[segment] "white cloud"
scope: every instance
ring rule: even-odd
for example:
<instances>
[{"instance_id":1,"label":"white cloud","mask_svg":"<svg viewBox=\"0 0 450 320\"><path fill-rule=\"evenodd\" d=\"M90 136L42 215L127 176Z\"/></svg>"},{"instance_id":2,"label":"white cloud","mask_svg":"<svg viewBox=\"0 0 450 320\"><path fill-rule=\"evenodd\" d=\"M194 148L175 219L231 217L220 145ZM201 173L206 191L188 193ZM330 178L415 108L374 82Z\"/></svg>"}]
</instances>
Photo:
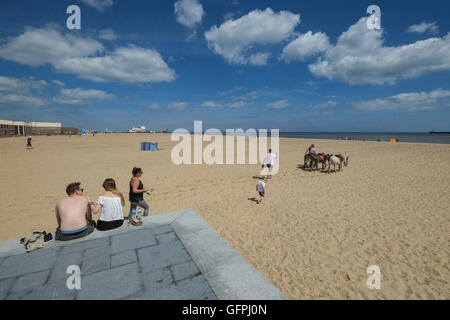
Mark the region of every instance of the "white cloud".
<instances>
[{"instance_id":1,"label":"white cloud","mask_svg":"<svg viewBox=\"0 0 450 320\"><path fill-rule=\"evenodd\" d=\"M42 106L46 104L46 103L45 99L38 97L30 95L26 95L14 93L5 93L7 94L0 93L0 105L13 106Z\"/></svg>"},{"instance_id":2,"label":"white cloud","mask_svg":"<svg viewBox=\"0 0 450 320\"><path fill-rule=\"evenodd\" d=\"M202 102L202 107L206 107L213 108L219 107L222 105L218 103L210 100L209 100Z\"/></svg>"},{"instance_id":3,"label":"white cloud","mask_svg":"<svg viewBox=\"0 0 450 320\"><path fill-rule=\"evenodd\" d=\"M312 106L312 109L317 110L327 109L330 108L335 107L337 103L334 101L333 100L329 100L329 101L319 104Z\"/></svg>"},{"instance_id":4,"label":"white cloud","mask_svg":"<svg viewBox=\"0 0 450 320\"><path fill-rule=\"evenodd\" d=\"M268 8L263 11L257 9L235 20L229 20L218 26L213 26L205 33L205 37L208 43L208 47L216 53L222 56L229 64L250 64L261 65L267 63L268 53L255 52L251 56L248 52L256 45L273 44L281 42L293 34L294 27L300 22L300 15L292 13L288 11L281 11L277 13Z\"/></svg>"},{"instance_id":5,"label":"white cloud","mask_svg":"<svg viewBox=\"0 0 450 320\"><path fill-rule=\"evenodd\" d=\"M83 104L87 104L91 102L91 100L110 100L115 98L114 95L101 90L89 89L88 90L79 88L73 89L61 89L58 96L53 98L53 102L59 104L78 105Z\"/></svg>"},{"instance_id":6,"label":"white cloud","mask_svg":"<svg viewBox=\"0 0 450 320\"><path fill-rule=\"evenodd\" d=\"M27 94L31 90L35 90L39 91L43 89L47 84L47 82L43 80L24 79L18 78L0 76L0 91L22 93L26 92Z\"/></svg>"},{"instance_id":7,"label":"white cloud","mask_svg":"<svg viewBox=\"0 0 450 320\"><path fill-rule=\"evenodd\" d=\"M5 106L25 106L30 107L47 105L51 103L36 93L40 93L43 88L47 86L47 82L42 80L13 78L0 76L0 105ZM59 94L51 99L51 102L58 104L73 105L87 104L91 102L91 100L110 100L116 98L114 95L101 90L89 89L83 89L79 88L71 89L64 88L64 83L58 80L51 81L60 87Z\"/></svg>"},{"instance_id":8,"label":"white cloud","mask_svg":"<svg viewBox=\"0 0 450 320\"><path fill-rule=\"evenodd\" d=\"M281 57L283 59L287 62L297 60L304 61L307 57L326 51L330 46L328 36L324 33L318 32L313 34L310 30L307 33L299 35L296 39L287 45L283 50Z\"/></svg>"},{"instance_id":9,"label":"white cloud","mask_svg":"<svg viewBox=\"0 0 450 320\"><path fill-rule=\"evenodd\" d=\"M85 38L69 33L62 35L58 30L49 28L39 29L35 29L29 28L22 34L17 37L11 39L4 45L0 47L0 57L34 67L48 63L52 64L57 61L64 59L76 57L91 56L103 51L104 47L101 43L93 39Z\"/></svg>"},{"instance_id":10,"label":"white cloud","mask_svg":"<svg viewBox=\"0 0 450 320\"><path fill-rule=\"evenodd\" d=\"M168 105L169 110L170 109L181 110L185 109L188 105L188 103L184 102L173 102Z\"/></svg>"},{"instance_id":11,"label":"white cloud","mask_svg":"<svg viewBox=\"0 0 450 320\"><path fill-rule=\"evenodd\" d=\"M249 89L245 87L239 86L234 86L231 90L218 92L218 96L222 96L222 101L216 102L218 101L208 100L203 102L202 105L203 107L214 108L222 107L235 108L235 109L249 106L253 104L253 100L260 98L261 93L256 91L249 91Z\"/></svg>"},{"instance_id":12,"label":"white cloud","mask_svg":"<svg viewBox=\"0 0 450 320\"><path fill-rule=\"evenodd\" d=\"M56 85L62 87L64 87L65 86L64 82L63 82L59 80L53 80L52 82Z\"/></svg>"},{"instance_id":13,"label":"white cloud","mask_svg":"<svg viewBox=\"0 0 450 320\"><path fill-rule=\"evenodd\" d=\"M324 103L320 104L314 106L315 109L321 109L328 108L336 106L337 103L334 101L330 100Z\"/></svg>"},{"instance_id":14,"label":"white cloud","mask_svg":"<svg viewBox=\"0 0 450 320\"><path fill-rule=\"evenodd\" d=\"M109 29L99 30L99 38L103 39L104 40L112 41L116 39L117 37L117 36L113 30Z\"/></svg>"},{"instance_id":15,"label":"white cloud","mask_svg":"<svg viewBox=\"0 0 450 320\"><path fill-rule=\"evenodd\" d=\"M174 80L176 76L174 71L170 69L159 53L155 50L132 46L116 48L112 53L104 54L105 49L101 43L95 40L79 36L71 33L61 34L58 30L50 28L43 29L29 29L19 36L11 39L4 45L0 47L0 57L34 67L47 64L52 65L58 72L75 74L82 78L102 82L140 83L169 82Z\"/></svg>"},{"instance_id":16,"label":"white cloud","mask_svg":"<svg viewBox=\"0 0 450 320\"><path fill-rule=\"evenodd\" d=\"M248 90L248 88L239 86L235 86L230 90L226 90L218 92L217 94L221 96L226 96L232 94L233 92L240 91Z\"/></svg>"},{"instance_id":17,"label":"white cloud","mask_svg":"<svg viewBox=\"0 0 450 320\"><path fill-rule=\"evenodd\" d=\"M267 107L271 109L280 109L287 108L289 105L289 101L285 99L281 100L266 104Z\"/></svg>"},{"instance_id":18,"label":"white cloud","mask_svg":"<svg viewBox=\"0 0 450 320\"><path fill-rule=\"evenodd\" d=\"M255 91L252 91L248 93L248 97L252 99L257 99L260 95L259 93Z\"/></svg>"},{"instance_id":19,"label":"white cloud","mask_svg":"<svg viewBox=\"0 0 450 320\"><path fill-rule=\"evenodd\" d=\"M321 55L315 63L309 65L309 70L316 76L347 82L351 84L393 84L399 79L405 79L436 71L450 70L450 33L442 38L431 38L406 45L396 46L384 46L383 30L368 30L366 23L366 18L361 18L357 23L353 25L345 32L340 35L336 45L332 46Z\"/></svg>"},{"instance_id":20,"label":"white cloud","mask_svg":"<svg viewBox=\"0 0 450 320\"><path fill-rule=\"evenodd\" d=\"M106 8L111 7L112 7L114 3L113 0L80 0L87 5L92 7L98 10L99 11L103 12Z\"/></svg>"},{"instance_id":21,"label":"white cloud","mask_svg":"<svg viewBox=\"0 0 450 320\"><path fill-rule=\"evenodd\" d=\"M175 3L174 6L176 21L181 24L188 28L193 28L200 24L203 16L205 13L201 4L196 0L180 0Z\"/></svg>"},{"instance_id":22,"label":"white cloud","mask_svg":"<svg viewBox=\"0 0 450 320\"><path fill-rule=\"evenodd\" d=\"M228 90L230 91L221 91L217 93L219 96L226 96L232 93L232 90Z\"/></svg>"},{"instance_id":23,"label":"white cloud","mask_svg":"<svg viewBox=\"0 0 450 320\"><path fill-rule=\"evenodd\" d=\"M31 78L26 79L9 77L0 76L0 105L3 106L27 106L25 107L41 106L46 104L46 100L40 96L36 95L36 92L39 93L47 86L47 82L42 80L35 80Z\"/></svg>"},{"instance_id":24,"label":"white cloud","mask_svg":"<svg viewBox=\"0 0 450 320\"><path fill-rule=\"evenodd\" d=\"M354 106L359 109L371 111L386 110L392 110L396 109L408 111L430 110L436 108L441 105L445 105L450 106L450 102L448 98L450 98L450 90L437 89L430 92L420 92L404 93L381 99L377 99L353 103Z\"/></svg>"},{"instance_id":25,"label":"white cloud","mask_svg":"<svg viewBox=\"0 0 450 320\"><path fill-rule=\"evenodd\" d=\"M163 82L164 81L169 82L175 79L175 72L169 68L157 51L133 46L121 47L116 49L109 55L97 57L81 57L64 59L54 62L55 69L63 73L70 73L77 74L81 78L99 82L145 83Z\"/></svg>"},{"instance_id":26,"label":"white cloud","mask_svg":"<svg viewBox=\"0 0 450 320\"><path fill-rule=\"evenodd\" d=\"M235 101L237 102L232 102L226 103L226 106L230 108L236 109L245 107L251 105L251 103L250 102L242 101Z\"/></svg>"},{"instance_id":27,"label":"white cloud","mask_svg":"<svg viewBox=\"0 0 450 320\"><path fill-rule=\"evenodd\" d=\"M152 110L159 110L160 108L159 104L155 103L152 104L146 107L147 109Z\"/></svg>"},{"instance_id":28,"label":"white cloud","mask_svg":"<svg viewBox=\"0 0 450 320\"><path fill-rule=\"evenodd\" d=\"M115 96L106 92L101 90L89 89L83 89L77 88L75 89L61 89L60 94L61 98L67 98L76 97L80 99L89 99L106 100L115 98Z\"/></svg>"},{"instance_id":29,"label":"white cloud","mask_svg":"<svg viewBox=\"0 0 450 320\"><path fill-rule=\"evenodd\" d=\"M407 32L414 33L423 33L438 34L439 32L439 28L435 21L431 23L421 22L423 23L411 25L407 28Z\"/></svg>"},{"instance_id":30,"label":"white cloud","mask_svg":"<svg viewBox=\"0 0 450 320\"><path fill-rule=\"evenodd\" d=\"M224 21L230 20L233 19L236 14L235 12L228 12L224 14Z\"/></svg>"},{"instance_id":31,"label":"white cloud","mask_svg":"<svg viewBox=\"0 0 450 320\"><path fill-rule=\"evenodd\" d=\"M270 53L265 52L263 53L257 53L250 55L249 59L249 63L250 65L259 66L266 65L270 56Z\"/></svg>"}]
</instances>

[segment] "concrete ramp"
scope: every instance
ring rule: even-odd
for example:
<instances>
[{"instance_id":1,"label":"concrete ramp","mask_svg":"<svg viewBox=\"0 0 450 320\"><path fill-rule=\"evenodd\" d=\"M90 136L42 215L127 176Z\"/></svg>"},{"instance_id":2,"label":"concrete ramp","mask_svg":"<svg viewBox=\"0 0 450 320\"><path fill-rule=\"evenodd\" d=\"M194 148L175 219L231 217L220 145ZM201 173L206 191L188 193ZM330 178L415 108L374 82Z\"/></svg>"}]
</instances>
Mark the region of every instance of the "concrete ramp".
<instances>
[{"instance_id":1,"label":"concrete ramp","mask_svg":"<svg viewBox=\"0 0 450 320\"><path fill-rule=\"evenodd\" d=\"M96 230L87 237L68 242L54 241L31 253L26 253L18 238L5 243L0 248L0 299L76 299L80 300L111 299L191 300L240 299L256 300L277 299L286 299L281 293L221 237L193 210L184 210L145 217L143 225L136 227L125 222L121 228L103 232ZM80 288L69 289L67 282L73 283L73 270L66 274L70 265L80 269Z\"/></svg>"}]
</instances>

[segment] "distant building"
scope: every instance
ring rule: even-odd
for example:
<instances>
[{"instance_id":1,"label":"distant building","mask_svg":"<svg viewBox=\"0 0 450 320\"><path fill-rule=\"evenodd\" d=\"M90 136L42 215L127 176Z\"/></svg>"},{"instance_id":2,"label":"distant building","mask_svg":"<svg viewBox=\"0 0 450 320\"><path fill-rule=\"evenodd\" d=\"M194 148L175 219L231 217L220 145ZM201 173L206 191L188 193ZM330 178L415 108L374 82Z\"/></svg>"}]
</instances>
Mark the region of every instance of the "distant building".
<instances>
[{"instance_id":1,"label":"distant building","mask_svg":"<svg viewBox=\"0 0 450 320\"><path fill-rule=\"evenodd\" d=\"M61 123L43 122L20 121L4 120L0 120L0 137L13 136L36 135L42 135L53 134L51 135L61 134Z\"/></svg>"},{"instance_id":2,"label":"distant building","mask_svg":"<svg viewBox=\"0 0 450 320\"><path fill-rule=\"evenodd\" d=\"M136 127L134 127L128 130L128 132L132 133L139 132L146 132L146 127L144 126L142 126L138 128Z\"/></svg>"},{"instance_id":3,"label":"distant building","mask_svg":"<svg viewBox=\"0 0 450 320\"><path fill-rule=\"evenodd\" d=\"M61 134L64 135L76 135L80 133L80 130L75 128L69 127L62 127L61 130Z\"/></svg>"}]
</instances>

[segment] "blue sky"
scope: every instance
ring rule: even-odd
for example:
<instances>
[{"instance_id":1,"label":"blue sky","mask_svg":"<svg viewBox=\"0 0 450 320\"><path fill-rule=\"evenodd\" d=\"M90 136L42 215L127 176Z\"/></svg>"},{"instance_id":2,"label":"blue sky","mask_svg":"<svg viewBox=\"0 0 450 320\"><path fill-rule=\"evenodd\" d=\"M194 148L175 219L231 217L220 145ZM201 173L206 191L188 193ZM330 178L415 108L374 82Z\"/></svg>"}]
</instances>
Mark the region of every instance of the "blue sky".
<instances>
[{"instance_id":1,"label":"blue sky","mask_svg":"<svg viewBox=\"0 0 450 320\"><path fill-rule=\"evenodd\" d=\"M450 131L450 23L446 15L450 10L449 1L295 1L155 0L149 1L127 0L22 0L0 2L0 119L54 121L79 128L125 130L133 126L145 126L150 129L193 128L193 120L203 120L203 128L275 128L284 131L399 131L416 132L434 130ZM66 26L68 5L78 5L81 10L81 30L69 30ZM366 22L368 5L377 4L381 10L381 29L369 30Z\"/></svg>"}]
</instances>

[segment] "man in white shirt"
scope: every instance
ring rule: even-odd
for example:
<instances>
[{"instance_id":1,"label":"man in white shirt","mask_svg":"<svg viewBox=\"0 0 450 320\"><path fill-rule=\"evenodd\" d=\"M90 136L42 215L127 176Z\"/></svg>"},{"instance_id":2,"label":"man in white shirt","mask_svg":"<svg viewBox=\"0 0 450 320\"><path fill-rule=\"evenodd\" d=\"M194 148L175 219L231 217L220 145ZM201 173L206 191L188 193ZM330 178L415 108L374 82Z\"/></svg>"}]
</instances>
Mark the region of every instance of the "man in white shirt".
<instances>
[{"instance_id":1,"label":"man in white shirt","mask_svg":"<svg viewBox=\"0 0 450 320\"><path fill-rule=\"evenodd\" d=\"M277 154L273 154L272 151L272 149L269 149L269 153L266 156L261 167L264 168L264 163L266 163L268 170L269 173L267 177L269 179L273 178L272 177L271 173L274 165L275 159L277 159Z\"/></svg>"},{"instance_id":2,"label":"man in white shirt","mask_svg":"<svg viewBox=\"0 0 450 320\"><path fill-rule=\"evenodd\" d=\"M259 181L256 186L256 192L257 190L260 196L260 199L258 200L257 204L262 203L265 193L265 183L267 182L267 178L263 178L265 179Z\"/></svg>"}]
</instances>

